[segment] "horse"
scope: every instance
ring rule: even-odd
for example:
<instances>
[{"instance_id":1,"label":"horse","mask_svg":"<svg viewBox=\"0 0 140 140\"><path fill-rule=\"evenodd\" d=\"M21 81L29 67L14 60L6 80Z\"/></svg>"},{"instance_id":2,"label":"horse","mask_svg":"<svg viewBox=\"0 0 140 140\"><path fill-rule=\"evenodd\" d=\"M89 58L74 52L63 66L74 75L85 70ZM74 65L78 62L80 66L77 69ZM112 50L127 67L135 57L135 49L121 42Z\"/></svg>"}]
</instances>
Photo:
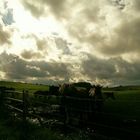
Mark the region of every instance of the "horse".
<instances>
[{"instance_id":1,"label":"horse","mask_svg":"<svg viewBox=\"0 0 140 140\"><path fill-rule=\"evenodd\" d=\"M102 86L98 85L96 86L92 86L94 87L90 89L89 92L89 96L93 97L95 101L95 104L94 109L98 111L101 111L102 110L103 102L104 101L101 89L102 89Z\"/></svg>"},{"instance_id":2,"label":"horse","mask_svg":"<svg viewBox=\"0 0 140 140\"><path fill-rule=\"evenodd\" d=\"M75 117L78 122L78 124L85 125L87 125L82 123L87 123L94 113L95 109L100 109L101 107L102 106L98 104L102 102L100 100L100 102L96 99L101 99L102 96L101 91L101 86L92 86L90 90L84 89L79 89L72 84L64 84L60 86L59 91L62 96L63 97L61 101L63 107L64 106L65 108L64 113L65 115L66 123L69 123L74 122L75 119ZM95 105L97 106L96 108ZM96 104L94 103L96 102Z\"/></svg>"},{"instance_id":3,"label":"horse","mask_svg":"<svg viewBox=\"0 0 140 140\"><path fill-rule=\"evenodd\" d=\"M114 92L103 92L103 93L105 97L105 99L109 99L109 98L113 100L115 100L116 99L114 95Z\"/></svg>"},{"instance_id":4,"label":"horse","mask_svg":"<svg viewBox=\"0 0 140 140\"><path fill-rule=\"evenodd\" d=\"M53 95L58 95L59 91L59 87L57 86L52 86L54 85L50 86L49 85L49 90L44 90L46 91L42 90L38 90L34 92L34 96L36 97L38 96L42 96L45 95L43 96L47 95L45 96Z\"/></svg>"},{"instance_id":5,"label":"horse","mask_svg":"<svg viewBox=\"0 0 140 140\"><path fill-rule=\"evenodd\" d=\"M88 90L85 88L77 87L73 85L75 84L61 84L63 85L59 85L59 93L64 96L78 97L83 98L84 97L88 97L89 95L88 94Z\"/></svg>"},{"instance_id":6,"label":"horse","mask_svg":"<svg viewBox=\"0 0 140 140\"><path fill-rule=\"evenodd\" d=\"M51 85L53 86L49 86L49 91L50 95L59 95L59 86L57 86Z\"/></svg>"},{"instance_id":7,"label":"horse","mask_svg":"<svg viewBox=\"0 0 140 140\"><path fill-rule=\"evenodd\" d=\"M48 95L49 93L49 91L38 90L34 92L34 95L40 95L38 96L44 95Z\"/></svg>"}]
</instances>

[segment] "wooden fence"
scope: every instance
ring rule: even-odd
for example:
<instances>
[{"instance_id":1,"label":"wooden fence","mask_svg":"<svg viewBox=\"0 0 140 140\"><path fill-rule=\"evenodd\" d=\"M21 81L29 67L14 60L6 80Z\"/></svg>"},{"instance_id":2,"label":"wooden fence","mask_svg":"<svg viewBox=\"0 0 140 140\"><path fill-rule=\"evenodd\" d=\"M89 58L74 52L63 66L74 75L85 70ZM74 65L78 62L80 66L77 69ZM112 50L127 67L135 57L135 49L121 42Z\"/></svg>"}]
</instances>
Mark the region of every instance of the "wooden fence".
<instances>
[{"instance_id":1,"label":"wooden fence","mask_svg":"<svg viewBox=\"0 0 140 140\"><path fill-rule=\"evenodd\" d=\"M93 129L97 129L102 132L104 137L108 138L109 137L113 139L115 134L115 136L119 135L119 136L118 140L121 136L122 139L127 138L138 138L140 137L140 133L136 131L130 130L132 129L126 129L132 126L137 123L134 119L133 121L135 122L129 122L133 124L125 128L125 126L117 123L119 119L123 117L122 115L112 113L108 113L101 111L96 110L92 110L92 111L87 109L84 113L91 114L91 112L93 116L90 116L90 119L87 119L87 116L81 116L80 113L78 112L82 112L82 108L77 108L71 107L72 112L77 112L77 114L72 116L69 111L68 113L67 111L68 109L66 103L61 105L60 100L64 100L73 102L72 100L76 100L74 102L78 102L78 100L82 100L82 102L81 103L85 101L90 103L94 101L91 99L79 99L72 97L54 96L48 95L50 96L45 96L41 95L39 99L37 98L31 97L27 90L23 90L23 92L5 90L1 90L3 91L0 91L0 106L5 106L6 110L7 109L18 118L22 119L23 122L26 122L28 120L37 120L42 127L49 127L54 124L57 123L65 128L79 129L79 126L74 124L79 124L79 120L82 118L82 124L87 127L91 127ZM102 120L109 122L110 120L110 123L107 124L102 122L99 122L98 119L104 119ZM99 132L94 132L95 135L101 135L102 137L102 134L98 133ZM56 101L50 101L51 99ZM91 117L93 117L93 122L91 118ZM106 136L106 131L108 131L107 134ZM115 119L113 120L113 119L115 115ZM111 122L111 118L113 121ZM78 114L80 115L76 116ZM117 137L114 138L117 139Z\"/></svg>"}]
</instances>

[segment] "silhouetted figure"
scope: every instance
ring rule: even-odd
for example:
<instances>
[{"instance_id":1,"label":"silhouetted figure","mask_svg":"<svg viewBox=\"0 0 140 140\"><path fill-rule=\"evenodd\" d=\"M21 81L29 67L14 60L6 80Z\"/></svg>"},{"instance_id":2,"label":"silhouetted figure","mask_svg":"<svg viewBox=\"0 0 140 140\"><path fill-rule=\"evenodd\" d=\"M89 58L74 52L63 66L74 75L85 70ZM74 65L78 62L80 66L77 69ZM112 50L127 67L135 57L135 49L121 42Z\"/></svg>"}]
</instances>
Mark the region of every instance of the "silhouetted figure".
<instances>
[{"instance_id":1,"label":"silhouetted figure","mask_svg":"<svg viewBox=\"0 0 140 140\"><path fill-rule=\"evenodd\" d=\"M103 92L103 93L105 97L105 99L109 99L109 98L113 100L115 100L116 99L114 93L115 92Z\"/></svg>"},{"instance_id":2,"label":"silhouetted figure","mask_svg":"<svg viewBox=\"0 0 140 140\"><path fill-rule=\"evenodd\" d=\"M66 116L66 123L70 123L74 122L75 119L77 120L79 119L79 124L83 125L87 125L82 123L86 123L93 117L90 117L94 114L95 110L99 110L100 111L102 107L103 101L101 89L102 87L98 85L99 86L93 86L89 91L85 88L78 88L73 85L75 84L64 84L60 86L59 91L60 93L63 97L61 102L63 107L65 107L65 111L64 112ZM74 119L72 118L76 118Z\"/></svg>"},{"instance_id":3,"label":"silhouetted figure","mask_svg":"<svg viewBox=\"0 0 140 140\"><path fill-rule=\"evenodd\" d=\"M95 106L95 110L100 111L101 111L103 105L103 101L102 90L101 92L102 87L99 85L95 86L92 87L94 88L91 88L89 92L89 96L93 97L95 101L95 105L94 108Z\"/></svg>"}]
</instances>

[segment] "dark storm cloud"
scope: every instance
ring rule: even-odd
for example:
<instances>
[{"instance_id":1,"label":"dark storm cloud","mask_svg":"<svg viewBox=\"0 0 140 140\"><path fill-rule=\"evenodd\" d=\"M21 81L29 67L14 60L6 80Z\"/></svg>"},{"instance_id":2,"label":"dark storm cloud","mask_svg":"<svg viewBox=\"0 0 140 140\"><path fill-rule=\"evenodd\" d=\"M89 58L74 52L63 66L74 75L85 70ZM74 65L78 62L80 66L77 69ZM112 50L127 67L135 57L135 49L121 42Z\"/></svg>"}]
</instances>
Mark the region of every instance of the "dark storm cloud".
<instances>
[{"instance_id":1,"label":"dark storm cloud","mask_svg":"<svg viewBox=\"0 0 140 140\"><path fill-rule=\"evenodd\" d=\"M82 63L83 70L83 74L87 75L91 80L95 80L97 79L102 80L111 81L112 84L136 84L137 81L137 84L140 84L140 78L139 80L140 75L139 70L140 72L140 62L130 63L122 59L121 57L111 58L107 60L103 59L101 59L88 55L88 59Z\"/></svg>"},{"instance_id":2,"label":"dark storm cloud","mask_svg":"<svg viewBox=\"0 0 140 140\"><path fill-rule=\"evenodd\" d=\"M41 51L46 49L47 47L47 41L44 39L36 39L36 43L38 50L40 50Z\"/></svg>"},{"instance_id":3,"label":"dark storm cloud","mask_svg":"<svg viewBox=\"0 0 140 140\"><path fill-rule=\"evenodd\" d=\"M11 32L10 31L4 30L4 27L3 29L2 25L0 25L0 45L9 44L10 46L11 42L10 38L11 36Z\"/></svg>"},{"instance_id":4,"label":"dark storm cloud","mask_svg":"<svg viewBox=\"0 0 140 140\"><path fill-rule=\"evenodd\" d=\"M50 74L50 76L63 77L67 77L69 74L68 64L64 63L52 62L38 61L40 62L36 61L34 61L30 64L33 66L34 66L38 67L41 71L46 71L49 77Z\"/></svg>"},{"instance_id":5,"label":"dark storm cloud","mask_svg":"<svg viewBox=\"0 0 140 140\"><path fill-rule=\"evenodd\" d=\"M95 5L95 1L91 0L87 1L88 0L76 0L78 1L70 0L46 0L34 1L34 2L31 0L22 0L22 2L25 8L31 12L33 16L37 17L41 17L45 15L51 14L55 16L56 18L61 19L66 19L73 18L74 14L81 16L81 15L90 20L92 20L92 21L97 19L98 15L97 13L99 12L100 7L98 6L99 2L97 0ZM78 12L77 10L78 8Z\"/></svg>"},{"instance_id":6,"label":"dark storm cloud","mask_svg":"<svg viewBox=\"0 0 140 140\"><path fill-rule=\"evenodd\" d=\"M57 38L54 38L56 46L59 50L62 50L62 53L68 55L72 54L71 53L69 46L69 43L67 42L68 41L60 37L55 37Z\"/></svg>"},{"instance_id":7,"label":"dark storm cloud","mask_svg":"<svg viewBox=\"0 0 140 140\"><path fill-rule=\"evenodd\" d=\"M78 13L84 16L86 18L88 18L86 19L93 22L97 20L98 20L99 12L100 12L100 8L101 7L97 6L98 5L98 2L96 4L97 4L96 6L95 4L94 5L92 1L90 4L90 5L89 7L89 3L87 0L86 5L85 7L81 6L82 7L83 7L81 11ZM83 4L84 6L84 3Z\"/></svg>"},{"instance_id":8,"label":"dark storm cloud","mask_svg":"<svg viewBox=\"0 0 140 140\"><path fill-rule=\"evenodd\" d=\"M89 60L83 61L82 65L84 72L83 70L84 74L85 74L90 78L95 80L96 78L105 79L109 79L113 77L116 71L115 70L114 64L107 60L101 59L98 58L90 55L88 55L88 59Z\"/></svg>"},{"instance_id":9,"label":"dark storm cloud","mask_svg":"<svg viewBox=\"0 0 140 140\"><path fill-rule=\"evenodd\" d=\"M23 80L29 77L43 77L45 76L45 72L40 71L34 67L30 67L29 63L19 58L18 57L15 61L9 62L9 63L2 66L2 71L4 71L6 75L6 78L9 79L23 79ZM12 57L12 55L10 55L6 54L9 56L5 56L7 57L10 56L8 57Z\"/></svg>"},{"instance_id":10,"label":"dark storm cloud","mask_svg":"<svg viewBox=\"0 0 140 140\"><path fill-rule=\"evenodd\" d=\"M125 61L121 59L116 59L115 61L114 59L114 64L116 64L116 69L117 71L116 76L117 76L121 79L123 79L127 81L127 80L129 81L133 80L131 81L140 80L139 78L140 76L140 72L139 74L140 68L140 62L136 62L130 63Z\"/></svg>"},{"instance_id":11,"label":"dark storm cloud","mask_svg":"<svg viewBox=\"0 0 140 140\"><path fill-rule=\"evenodd\" d=\"M31 0L22 0L23 6L29 10L32 14L34 16L38 18L39 17L44 14L45 9L44 9L43 5L38 3L36 5L36 1L34 4Z\"/></svg>"},{"instance_id":12,"label":"dark storm cloud","mask_svg":"<svg viewBox=\"0 0 140 140\"><path fill-rule=\"evenodd\" d=\"M33 34L26 37L27 40L34 41L36 50L28 51L30 50L25 50L21 53L21 57L16 57L11 54L1 54L0 59L7 60L0 63L0 71L4 72L7 79L21 79L25 81L30 79L30 81L47 83L45 82L47 81L51 83L54 82L70 81L70 79L82 80L87 77L91 81L96 81L96 79L103 81L108 81L114 84L121 84L136 83L140 84L140 73L139 75L140 67L139 55L135 58L131 59L131 54L139 54L140 50L139 46L140 42L139 35L140 37L140 13L139 15L140 4L140 0L125 0L128 2L123 4L123 0L76 0L78 1L70 0L42 0L38 1L28 0L22 0L24 7L30 11L35 18L43 17L43 19L49 15L55 17L58 21L66 30L66 34L68 33L69 40L72 40L74 45L71 47L68 42L68 41L58 35L59 33L47 37L39 35L38 36ZM0 45L4 45L5 43L10 44L11 32L6 30L4 26L0 28ZM9 20L8 14L4 15L7 21L12 21L12 13L9 12L11 20ZM38 61L43 58L51 59L52 62ZM89 52L89 54L82 55L81 51ZM65 63L53 61L54 60L66 62ZM104 57L108 59L100 59Z\"/></svg>"},{"instance_id":13,"label":"dark storm cloud","mask_svg":"<svg viewBox=\"0 0 140 140\"><path fill-rule=\"evenodd\" d=\"M140 52L140 46L139 48L140 42L140 27L139 29L140 25L140 18L135 18L137 19L132 19L131 21L131 18L128 22L127 19L124 23L124 20L122 24L115 29L115 35L113 36L112 37L109 43L105 42L101 45L102 46L98 48L100 52L101 51L103 54L110 55L118 55L126 53L135 52Z\"/></svg>"},{"instance_id":14,"label":"dark storm cloud","mask_svg":"<svg viewBox=\"0 0 140 140\"><path fill-rule=\"evenodd\" d=\"M42 54L39 52L35 52L32 50L24 50L21 54L22 57L26 59L34 59L43 58Z\"/></svg>"},{"instance_id":15,"label":"dark storm cloud","mask_svg":"<svg viewBox=\"0 0 140 140\"><path fill-rule=\"evenodd\" d=\"M69 69L70 65L66 63L51 62L39 61L41 62L36 61L32 61L31 66L34 66L40 69L40 71L42 71L46 72L46 76L44 77L38 77L38 80L37 81L35 80L32 82L36 82L51 84L57 84L67 82L69 82L70 79L72 74L70 68Z\"/></svg>"},{"instance_id":16,"label":"dark storm cloud","mask_svg":"<svg viewBox=\"0 0 140 140\"><path fill-rule=\"evenodd\" d=\"M133 6L135 10L139 12L140 10L140 1L138 0L133 0Z\"/></svg>"},{"instance_id":17,"label":"dark storm cloud","mask_svg":"<svg viewBox=\"0 0 140 140\"><path fill-rule=\"evenodd\" d=\"M82 78L82 75L83 76L88 79L94 83L97 79L101 81L106 81L102 84L106 84L106 82L111 82L112 85L117 84L140 84L140 78L139 80L140 75L139 70L140 72L140 62L130 63L124 60L120 57L113 58L107 59L100 59L89 54L86 54L88 59L83 61L81 67L79 64L80 69L79 69L79 73L81 73L81 77L76 77L75 72L77 73L78 72L74 69L73 64L65 63L54 62L38 61L26 61L14 55L5 53L1 53L0 56L1 61L0 62L0 71L4 73L5 73L5 78L9 80L20 80L28 82L45 83L51 83L49 84L57 83L68 82L73 78ZM82 71L80 71L81 68Z\"/></svg>"},{"instance_id":18,"label":"dark storm cloud","mask_svg":"<svg viewBox=\"0 0 140 140\"><path fill-rule=\"evenodd\" d=\"M47 13L49 10L53 13L55 14L53 15L59 16L63 16L63 14L65 14L63 11L65 0L46 0L34 1L34 2L31 0L22 0L22 2L25 8L26 8L31 12L33 16L38 17L40 17Z\"/></svg>"},{"instance_id":19,"label":"dark storm cloud","mask_svg":"<svg viewBox=\"0 0 140 140\"><path fill-rule=\"evenodd\" d=\"M63 12L64 8L65 0L41 0L42 2L42 3L46 4L46 7L48 5L53 13L56 15L63 16L63 14L64 10Z\"/></svg>"},{"instance_id":20,"label":"dark storm cloud","mask_svg":"<svg viewBox=\"0 0 140 140\"><path fill-rule=\"evenodd\" d=\"M119 9L123 10L125 8L126 4L124 0L111 0L113 4L119 8Z\"/></svg>"},{"instance_id":21,"label":"dark storm cloud","mask_svg":"<svg viewBox=\"0 0 140 140\"><path fill-rule=\"evenodd\" d=\"M18 57L13 56L12 54L2 53L1 55L0 53L0 58L2 58L5 63L2 63L1 61L0 70L1 71L5 73L5 78L9 80L22 80L27 81L30 77L30 82L35 79L38 79L38 83L40 78L41 82L44 79L46 79L46 83L50 81L48 80L53 80L59 82L59 80L68 81L70 77L70 73L69 69L65 63L50 62L42 61L26 61Z\"/></svg>"},{"instance_id":22,"label":"dark storm cloud","mask_svg":"<svg viewBox=\"0 0 140 140\"><path fill-rule=\"evenodd\" d=\"M0 67L2 67L9 64L10 63L16 60L18 57L14 55L9 55L5 52L4 52L0 54Z\"/></svg>"}]
</instances>

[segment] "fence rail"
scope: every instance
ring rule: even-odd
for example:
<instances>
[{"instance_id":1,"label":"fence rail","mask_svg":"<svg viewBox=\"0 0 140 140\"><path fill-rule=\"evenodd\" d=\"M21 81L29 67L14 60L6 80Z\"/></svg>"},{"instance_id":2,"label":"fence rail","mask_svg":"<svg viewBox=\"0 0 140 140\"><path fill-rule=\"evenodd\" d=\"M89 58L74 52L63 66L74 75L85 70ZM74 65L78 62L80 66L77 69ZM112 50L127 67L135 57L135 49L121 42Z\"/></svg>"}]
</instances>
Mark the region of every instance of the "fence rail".
<instances>
[{"instance_id":1,"label":"fence rail","mask_svg":"<svg viewBox=\"0 0 140 140\"><path fill-rule=\"evenodd\" d=\"M8 104L5 104L5 106L6 106L11 109L12 109L21 113L23 113L23 110L20 109Z\"/></svg>"},{"instance_id":2,"label":"fence rail","mask_svg":"<svg viewBox=\"0 0 140 140\"><path fill-rule=\"evenodd\" d=\"M13 98L9 97L6 97L3 99L8 100L14 101L18 102L23 103L23 100Z\"/></svg>"}]
</instances>

